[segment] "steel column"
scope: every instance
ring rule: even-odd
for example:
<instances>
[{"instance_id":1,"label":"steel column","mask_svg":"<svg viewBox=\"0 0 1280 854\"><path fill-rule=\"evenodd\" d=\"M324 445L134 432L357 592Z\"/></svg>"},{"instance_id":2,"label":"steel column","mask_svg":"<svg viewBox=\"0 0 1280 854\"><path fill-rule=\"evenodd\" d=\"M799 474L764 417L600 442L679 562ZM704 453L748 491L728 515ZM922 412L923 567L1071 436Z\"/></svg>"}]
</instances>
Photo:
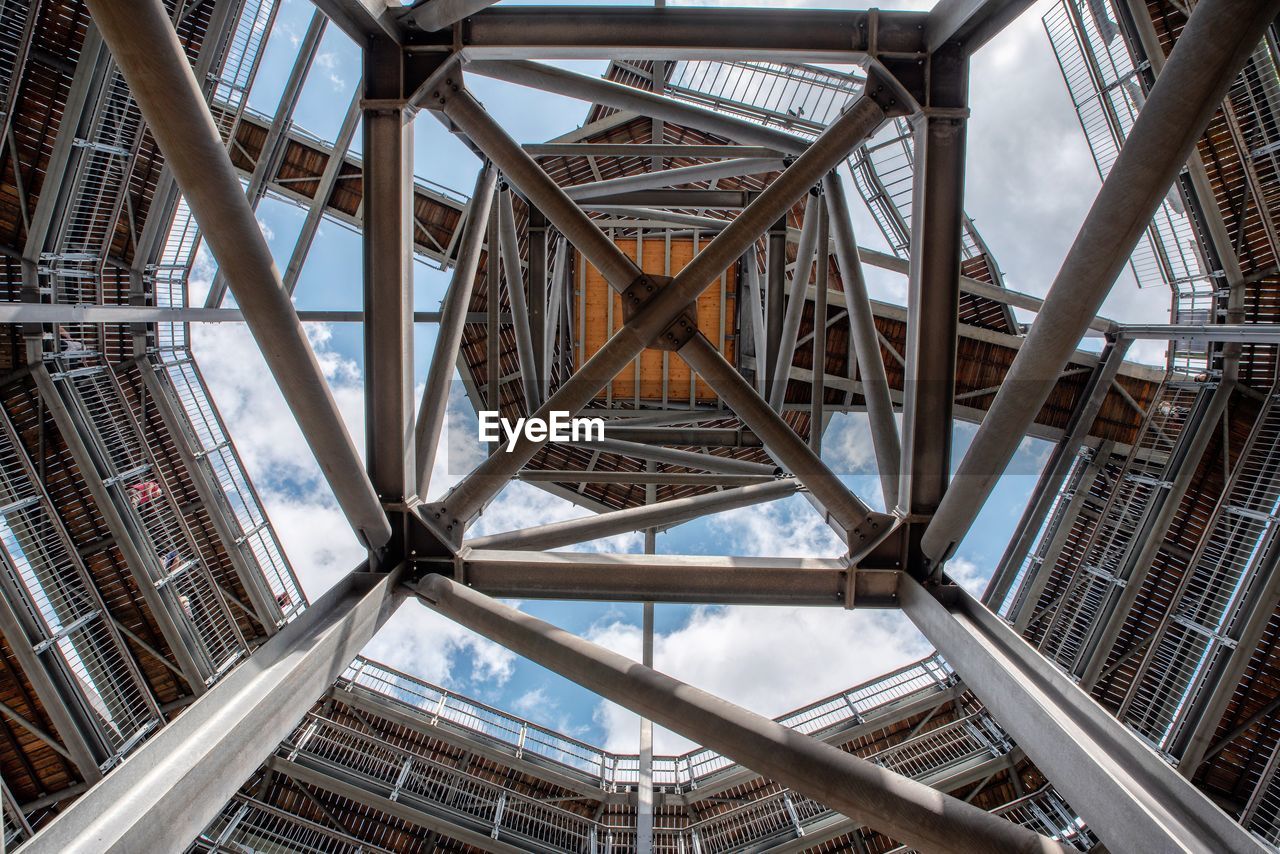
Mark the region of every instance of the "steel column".
<instances>
[{"instance_id":1,"label":"steel column","mask_svg":"<svg viewBox=\"0 0 1280 854\"><path fill-rule=\"evenodd\" d=\"M384 505L400 502L412 494L417 469L414 463L413 385L413 260L412 256L413 146L413 115L402 105L395 105L402 94L400 47L388 40L377 40L365 46L363 84L363 241L366 463L373 486Z\"/></svg>"},{"instance_id":2,"label":"steel column","mask_svg":"<svg viewBox=\"0 0 1280 854\"><path fill-rule=\"evenodd\" d=\"M1064 852L1062 846L1017 825L753 713L591 643L435 574L418 585L418 593L432 608L467 627L662 725L843 813L871 825L903 843L936 852Z\"/></svg>"},{"instance_id":3,"label":"steel column","mask_svg":"<svg viewBox=\"0 0 1280 854\"><path fill-rule=\"evenodd\" d=\"M765 309L766 333L765 345L759 354L756 369L757 374L763 374L765 378L764 393L769 400L773 397L774 376L779 360L778 356L782 341L786 290L786 277L788 232L786 214L770 228L767 237Z\"/></svg>"},{"instance_id":4,"label":"steel column","mask_svg":"<svg viewBox=\"0 0 1280 854\"><path fill-rule=\"evenodd\" d=\"M480 255L483 250L496 179L496 169L487 165L479 173L471 195L472 202L459 250L458 259L441 307L441 319L415 428L414 440L417 471L417 494L423 498L427 492L446 418L451 384L455 371L467 316L470 297L475 283ZM497 264L495 255L490 257L489 263Z\"/></svg>"},{"instance_id":5,"label":"steel column","mask_svg":"<svg viewBox=\"0 0 1280 854\"><path fill-rule=\"evenodd\" d=\"M308 699L320 697L395 609L400 571L387 573L353 572L311 605L202 698L156 734L101 783L69 806L27 844L27 852L54 854L183 850L305 715Z\"/></svg>"},{"instance_id":6,"label":"steel column","mask_svg":"<svg viewBox=\"0 0 1280 854\"><path fill-rule=\"evenodd\" d=\"M505 532L466 540L464 545L473 549L504 549L545 550L657 526L670 527L698 517L778 499L794 494L800 485L791 479L780 479L773 482L718 491L647 505L638 506L535 527Z\"/></svg>"},{"instance_id":7,"label":"steel column","mask_svg":"<svg viewBox=\"0 0 1280 854\"><path fill-rule=\"evenodd\" d=\"M249 206L200 89L160 0L90 0L90 9L163 153L233 291L266 362L297 420L341 508L365 545L374 549L389 540L392 530L348 433L304 331L283 288L268 247Z\"/></svg>"},{"instance_id":8,"label":"steel column","mask_svg":"<svg viewBox=\"0 0 1280 854\"><path fill-rule=\"evenodd\" d=\"M1113 851L1262 852L1255 839L1175 771L1165 761L1034 650L1006 624L956 585L927 589L905 573L899 583L899 596L905 613L951 665L1021 747Z\"/></svg>"},{"instance_id":9,"label":"steel column","mask_svg":"<svg viewBox=\"0 0 1280 854\"><path fill-rule=\"evenodd\" d=\"M925 533L921 550L936 564L949 557L976 517L1052 389L1060 373L1195 145L1238 71L1280 9L1280 2L1243 2L1239 0L1203 0L1195 8L1094 203L1046 298L1045 303L957 472L954 483Z\"/></svg>"},{"instance_id":10,"label":"steel column","mask_svg":"<svg viewBox=\"0 0 1280 854\"><path fill-rule=\"evenodd\" d=\"M902 462L898 492L898 509L908 517L920 518L934 513L947 489L950 474L959 302L959 286L965 169L966 119L957 113L967 108L967 61L953 45L934 52L929 63L928 107L914 119L915 180L913 186L905 381L902 432ZM910 572L928 573L913 542L908 560Z\"/></svg>"}]
</instances>

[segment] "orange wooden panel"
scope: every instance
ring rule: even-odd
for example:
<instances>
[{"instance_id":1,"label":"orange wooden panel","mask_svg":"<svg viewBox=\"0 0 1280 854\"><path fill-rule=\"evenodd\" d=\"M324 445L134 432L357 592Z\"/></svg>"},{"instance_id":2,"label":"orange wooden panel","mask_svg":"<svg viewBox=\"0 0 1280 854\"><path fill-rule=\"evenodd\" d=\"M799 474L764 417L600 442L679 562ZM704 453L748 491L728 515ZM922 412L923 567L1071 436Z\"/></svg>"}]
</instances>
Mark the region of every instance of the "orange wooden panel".
<instances>
[{"instance_id":1,"label":"orange wooden panel","mask_svg":"<svg viewBox=\"0 0 1280 854\"><path fill-rule=\"evenodd\" d=\"M626 401L662 402L664 366L669 399L675 401L689 400L692 372L679 354L649 349L619 374L596 398ZM579 255L576 260L579 269L577 304L580 321L575 321L575 335L582 329L582 347L577 350L576 363L578 367L602 347L607 338L623 324L621 297L610 289L599 271ZM698 325L703 334L723 351L730 362L734 359L736 304L736 268L730 268L724 273L723 284L714 281L697 299ZM618 239L616 244L632 260L639 258L639 266L646 273L675 276L690 262L695 253L693 240L689 239L671 240L668 265L665 237L646 237L641 247L635 238ZM692 390L699 402L715 402L715 393L700 379L696 379ZM721 305L725 308L722 343Z\"/></svg>"}]
</instances>

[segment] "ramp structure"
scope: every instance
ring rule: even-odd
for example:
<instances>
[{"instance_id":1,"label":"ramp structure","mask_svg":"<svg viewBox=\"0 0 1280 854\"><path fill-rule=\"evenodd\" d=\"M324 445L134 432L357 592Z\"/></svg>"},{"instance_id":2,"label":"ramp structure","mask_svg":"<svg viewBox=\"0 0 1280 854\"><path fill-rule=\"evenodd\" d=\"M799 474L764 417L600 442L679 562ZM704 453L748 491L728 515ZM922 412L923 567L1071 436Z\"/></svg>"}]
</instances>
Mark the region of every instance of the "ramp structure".
<instances>
[{"instance_id":1,"label":"ramp structure","mask_svg":"<svg viewBox=\"0 0 1280 854\"><path fill-rule=\"evenodd\" d=\"M1280 583L1280 432L1277 3L1239 0L1062 0L1043 21L1104 183L1044 299L1013 291L963 206L970 57L1031 4L1014 0L943 0L931 11L510 6L488 0L318 0L273 115L247 108L278 5L270 0L0 0L0 635L0 751L5 847L34 851L1251 851L1280 845ZM937 650L931 657L771 721L698 690L627 659L501 604L501 598L644 602L650 640L654 602L901 609ZM190 352L190 323L245 322L368 559L316 602L306 599ZM408 597L642 715L638 752L616 754L361 657L363 645ZM654 554L656 532L703 515L801 494L849 547L838 559ZM455 371L472 406L513 418L565 411L606 419L606 439L573 444L522 439L445 490L431 484ZM981 601L951 581L946 567L1025 435L1055 443L1032 497ZM363 234L363 310L297 311L290 297L325 218ZM562 94L588 104L581 128L546 143L519 145L471 93L478 76ZM326 32L338 28L361 48L364 76L332 140L306 133L292 118ZM360 458L302 327L308 319L363 324L367 441ZM505 486L517 478L594 511L572 521L475 537L470 528ZM867 414L882 500L869 506L821 458L823 431L843 411ZM455 133L482 162L467 194L413 176L413 135ZM1097 313L1126 266L1140 286L1170 288L1170 324L1118 324ZM269 196L307 211L289 262L276 267L253 212ZM440 311L413 312L415 257L452 275ZM414 397L413 324L438 324L424 395ZM562 552L558 548L643 530L645 555ZM870 299L867 265L908 276L904 306ZM220 265L203 305L192 304L188 278L201 240ZM890 252L859 246L850 204L865 203ZM654 721L702 746L681 756L653 755ZM1138 339L1170 342L1163 370L1124 361ZM610 59L603 78L563 69L554 59ZM956 419L980 425L968 451L951 459Z\"/></svg>"}]
</instances>

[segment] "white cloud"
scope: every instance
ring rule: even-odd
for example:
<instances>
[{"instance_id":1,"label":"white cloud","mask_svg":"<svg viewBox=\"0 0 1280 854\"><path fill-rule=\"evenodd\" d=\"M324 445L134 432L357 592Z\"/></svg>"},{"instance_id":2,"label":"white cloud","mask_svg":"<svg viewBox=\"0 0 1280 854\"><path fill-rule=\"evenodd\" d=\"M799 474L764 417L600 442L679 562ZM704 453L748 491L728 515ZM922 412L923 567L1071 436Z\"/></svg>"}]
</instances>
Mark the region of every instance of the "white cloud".
<instances>
[{"instance_id":1,"label":"white cloud","mask_svg":"<svg viewBox=\"0 0 1280 854\"><path fill-rule=\"evenodd\" d=\"M773 717L872 678L928 654L931 648L900 613L836 609L733 606L695 609L687 623L672 632L654 636L654 660L656 668L676 678L756 712ZM635 751L639 717L613 703L601 701L594 715L606 734L606 747L612 750ZM586 638L635 659L640 659L641 630L637 625L616 621L593 626ZM680 752L691 747L688 740L659 728L655 732L655 750L663 753Z\"/></svg>"}]
</instances>

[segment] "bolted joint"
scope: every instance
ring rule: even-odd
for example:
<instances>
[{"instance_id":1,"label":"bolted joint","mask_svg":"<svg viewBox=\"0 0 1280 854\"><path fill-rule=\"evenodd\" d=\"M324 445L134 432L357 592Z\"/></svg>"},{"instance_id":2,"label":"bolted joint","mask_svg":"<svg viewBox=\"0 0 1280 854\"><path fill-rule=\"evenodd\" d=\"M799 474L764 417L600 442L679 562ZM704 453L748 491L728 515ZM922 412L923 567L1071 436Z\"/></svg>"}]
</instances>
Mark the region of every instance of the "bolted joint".
<instances>
[{"instance_id":1,"label":"bolted joint","mask_svg":"<svg viewBox=\"0 0 1280 854\"><path fill-rule=\"evenodd\" d=\"M461 74L456 71L435 82L433 86L429 86L424 98L426 108L433 110L444 110L451 99L463 92L463 83Z\"/></svg>"},{"instance_id":2,"label":"bolted joint","mask_svg":"<svg viewBox=\"0 0 1280 854\"><path fill-rule=\"evenodd\" d=\"M651 348L661 350L677 351L684 347L698 332L695 304L691 304L686 310L651 343Z\"/></svg>"},{"instance_id":3,"label":"bolted joint","mask_svg":"<svg viewBox=\"0 0 1280 854\"><path fill-rule=\"evenodd\" d=\"M874 66L868 70L864 92L865 96L870 98L890 117L908 115L914 111L914 107L909 96L901 83L883 70Z\"/></svg>"},{"instance_id":4,"label":"bolted joint","mask_svg":"<svg viewBox=\"0 0 1280 854\"><path fill-rule=\"evenodd\" d=\"M673 281L672 277L655 274L641 274L621 294L624 321L629 322L661 291ZM653 349L674 351L680 349L698 333L696 302L691 302L680 315L657 336L648 346Z\"/></svg>"}]
</instances>

